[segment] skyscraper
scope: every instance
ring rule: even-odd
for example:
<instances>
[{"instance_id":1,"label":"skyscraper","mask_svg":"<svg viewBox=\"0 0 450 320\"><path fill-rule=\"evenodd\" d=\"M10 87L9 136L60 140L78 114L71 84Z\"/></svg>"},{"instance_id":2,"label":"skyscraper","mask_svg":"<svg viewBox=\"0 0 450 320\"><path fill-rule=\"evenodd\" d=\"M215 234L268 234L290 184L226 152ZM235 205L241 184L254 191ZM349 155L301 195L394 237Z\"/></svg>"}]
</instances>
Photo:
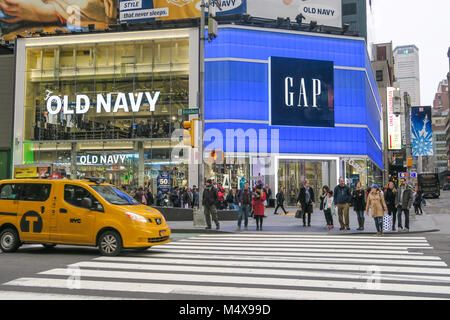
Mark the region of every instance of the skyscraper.
<instances>
[{"instance_id":1,"label":"skyscraper","mask_svg":"<svg viewBox=\"0 0 450 320\"><path fill-rule=\"evenodd\" d=\"M421 106L420 97L420 81L419 58L419 49L414 45L408 45L406 46L399 46L394 49L395 73L396 82L398 82L400 86L402 97L404 92L408 92L411 98L411 106Z\"/></svg>"}]
</instances>

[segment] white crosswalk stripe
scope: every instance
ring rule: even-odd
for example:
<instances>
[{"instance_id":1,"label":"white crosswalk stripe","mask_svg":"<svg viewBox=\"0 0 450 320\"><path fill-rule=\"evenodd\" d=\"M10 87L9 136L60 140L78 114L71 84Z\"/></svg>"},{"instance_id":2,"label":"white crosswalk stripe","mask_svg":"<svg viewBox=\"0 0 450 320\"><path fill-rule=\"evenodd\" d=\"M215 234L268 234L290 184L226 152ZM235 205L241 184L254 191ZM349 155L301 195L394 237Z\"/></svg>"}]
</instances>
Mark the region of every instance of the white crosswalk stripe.
<instances>
[{"instance_id":1,"label":"white crosswalk stripe","mask_svg":"<svg viewBox=\"0 0 450 320\"><path fill-rule=\"evenodd\" d=\"M428 255L427 250L434 249L424 237L398 237L386 238L339 236L249 234L214 235L207 234L180 240L166 245L155 247L144 253L127 254L119 257L98 257L91 260L70 264L70 268L80 270L79 289L67 289L67 269L57 268L38 273L35 277L20 278L3 284L2 288L21 288L20 293L27 289L52 288L64 296L72 294L80 299L92 296L116 296L125 297L129 294L140 294L140 297L160 295L167 299L176 299L181 296L205 298L212 297L262 299L385 299L394 300L417 299L450 299L450 269L440 257Z\"/></svg>"}]
</instances>

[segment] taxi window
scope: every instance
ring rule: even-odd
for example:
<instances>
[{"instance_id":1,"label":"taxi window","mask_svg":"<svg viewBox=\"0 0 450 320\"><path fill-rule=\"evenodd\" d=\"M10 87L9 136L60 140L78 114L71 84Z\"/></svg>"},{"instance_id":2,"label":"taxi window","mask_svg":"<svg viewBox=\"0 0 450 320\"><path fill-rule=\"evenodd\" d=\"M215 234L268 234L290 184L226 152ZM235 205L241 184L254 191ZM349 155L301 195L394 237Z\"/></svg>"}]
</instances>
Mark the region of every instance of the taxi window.
<instances>
[{"instance_id":1,"label":"taxi window","mask_svg":"<svg viewBox=\"0 0 450 320\"><path fill-rule=\"evenodd\" d=\"M33 201L42 202L47 201L50 195L51 188L51 184L30 183L28 184L22 184L22 191L21 193L22 195L20 200L25 201Z\"/></svg>"},{"instance_id":2,"label":"taxi window","mask_svg":"<svg viewBox=\"0 0 450 320\"><path fill-rule=\"evenodd\" d=\"M64 186L64 201L74 206L81 207L82 207L81 203L83 198L91 198L94 204L99 203L95 198L89 191L84 188L80 186L72 185L68 184Z\"/></svg>"},{"instance_id":3,"label":"taxi window","mask_svg":"<svg viewBox=\"0 0 450 320\"><path fill-rule=\"evenodd\" d=\"M1 186L0 187L0 200L18 200L19 192L19 188L17 184L5 184Z\"/></svg>"}]
</instances>

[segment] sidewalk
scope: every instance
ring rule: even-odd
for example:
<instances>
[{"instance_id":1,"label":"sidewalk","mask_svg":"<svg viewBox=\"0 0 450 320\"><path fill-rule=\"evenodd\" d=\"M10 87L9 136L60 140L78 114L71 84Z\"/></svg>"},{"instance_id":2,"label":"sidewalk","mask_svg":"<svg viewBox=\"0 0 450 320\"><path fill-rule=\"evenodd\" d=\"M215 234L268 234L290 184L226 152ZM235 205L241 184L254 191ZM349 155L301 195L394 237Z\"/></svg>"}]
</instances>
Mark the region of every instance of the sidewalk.
<instances>
[{"instance_id":1,"label":"sidewalk","mask_svg":"<svg viewBox=\"0 0 450 320\"><path fill-rule=\"evenodd\" d=\"M357 231L358 225L355 211L350 208L350 226L351 230L345 231L339 231L340 226L337 215L333 216L334 230L329 231L326 227L326 221L323 212L316 208L311 219L311 227L303 227L303 223L302 219L297 219L294 215L296 207L287 207L288 215L281 215L282 211L278 211L279 215L274 215L274 208L267 208L265 213L267 217L264 219L262 232L269 233L290 233L323 234L337 235L346 234L376 234L376 228L373 218L366 216L364 231ZM205 230L205 227L194 227L193 221L169 221L168 223L173 233L215 233L219 232L236 233L240 232L236 231L237 225L237 221L220 221L220 230L216 231L214 223L212 221L212 230ZM414 219L410 219L410 232L387 232L387 234L406 234L426 232L434 232L439 230L433 219L424 212L424 215L418 216ZM256 231L256 224L254 218L249 218L248 229L245 233L259 233L262 231ZM241 233L243 233L243 227L244 221L242 221ZM402 221L404 227L404 215Z\"/></svg>"}]
</instances>

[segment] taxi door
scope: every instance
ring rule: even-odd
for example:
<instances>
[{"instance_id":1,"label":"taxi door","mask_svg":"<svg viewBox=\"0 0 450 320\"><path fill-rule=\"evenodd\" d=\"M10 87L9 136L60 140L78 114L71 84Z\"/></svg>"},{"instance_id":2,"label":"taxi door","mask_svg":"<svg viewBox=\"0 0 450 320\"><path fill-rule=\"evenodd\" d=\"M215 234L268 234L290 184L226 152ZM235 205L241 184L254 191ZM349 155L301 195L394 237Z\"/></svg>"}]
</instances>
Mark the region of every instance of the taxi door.
<instances>
[{"instance_id":1,"label":"taxi door","mask_svg":"<svg viewBox=\"0 0 450 320\"><path fill-rule=\"evenodd\" d=\"M0 221L12 221L17 222L18 211L19 197L19 185L14 183L8 183L0 185Z\"/></svg>"},{"instance_id":2,"label":"taxi door","mask_svg":"<svg viewBox=\"0 0 450 320\"><path fill-rule=\"evenodd\" d=\"M54 186L52 182L39 183L21 183L20 198L18 208L18 217L20 237L22 241L45 242L49 242L50 238L50 223L51 201L52 203L51 194Z\"/></svg>"},{"instance_id":3,"label":"taxi door","mask_svg":"<svg viewBox=\"0 0 450 320\"><path fill-rule=\"evenodd\" d=\"M95 240L94 229L96 216L100 212L84 208L81 205L83 198L92 198L94 205L97 201L93 195L84 187L74 184L70 184L68 183L63 186L58 194L59 201L58 199L56 206L57 222L57 231L54 237L55 240L70 244L92 244Z\"/></svg>"}]
</instances>

